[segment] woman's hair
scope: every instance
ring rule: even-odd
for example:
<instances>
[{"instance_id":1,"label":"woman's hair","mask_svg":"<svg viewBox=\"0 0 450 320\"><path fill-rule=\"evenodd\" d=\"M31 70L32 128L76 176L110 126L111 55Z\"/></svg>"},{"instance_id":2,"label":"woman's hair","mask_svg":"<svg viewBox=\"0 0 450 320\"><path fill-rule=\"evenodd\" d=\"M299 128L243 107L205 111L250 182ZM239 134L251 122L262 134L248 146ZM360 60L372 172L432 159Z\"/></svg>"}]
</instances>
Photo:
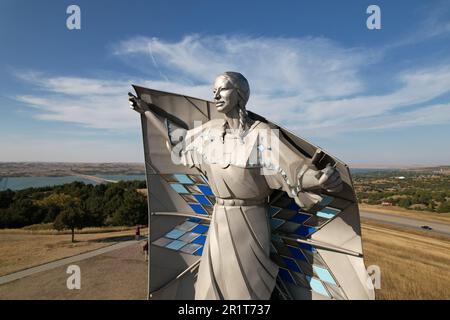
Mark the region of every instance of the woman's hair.
<instances>
[{"instance_id":1,"label":"woman's hair","mask_svg":"<svg viewBox=\"0 0 450 320\"><path fill-rule=\"evenodd\" d=\"M249 84L247 80L241 73L228 71L224 73L220 76L226 78L234 87L237 91L242 103L241 108L245 108L245 106L249 99L250 93L250 89Z\"/></svg>"},{"instance_id":2,"label":"woman's hair","mask_svg":"<svg viewBox=\"0 0 450 320\"><path fill-rule=\"evenodd\" d=\"M219 76L223 77L228 80L237 91L239 97L238 106L240 129L240 133L242 136L248 126L248 115L245 106L249 99L250 93L250 89L249 84L247 80L241 73L228 71Z\"/></svg>"}]
</instances>

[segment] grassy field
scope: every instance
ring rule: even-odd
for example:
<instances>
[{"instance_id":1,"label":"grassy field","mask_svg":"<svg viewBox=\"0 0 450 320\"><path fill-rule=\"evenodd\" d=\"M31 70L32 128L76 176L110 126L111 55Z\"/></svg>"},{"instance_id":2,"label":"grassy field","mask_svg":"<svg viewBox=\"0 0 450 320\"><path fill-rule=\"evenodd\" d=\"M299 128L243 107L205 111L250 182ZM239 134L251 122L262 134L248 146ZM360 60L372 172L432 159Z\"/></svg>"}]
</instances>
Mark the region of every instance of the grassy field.
<instances>
[{"instance_id":1,"label":"grassy field","mask_svg":"<svg viewBox=\"0 0 450 320\"><path fill-rule=\"evenodd\" d=\"M366 266L377 265L381 267L381 289L376 291L376 299L450 299L450 238L431 234L420 230L416 231L363 220L362 225L362 232ZM70 296L66 289L58 283L54 289L48 286L52 274L64 279L65 274L62 270L45 272L28 277L2 286L2 289L7 288L17 298L33 298L32 286L38 294L39 288L46 287L47 295L34 297L46 299L76 298L91 299L101 298L106 299L113 298L142 299L142 294L146 289L146 282L142 280L146 267L145 262L134 262L125 257L129 254L136 255L135 260L140 261L139 249L133 249L131 254L125 248L108 255L108 263L103 263L103 255L83 262L85 275L89 274L89 282L85 283L85 289L81 295ZM134 229L119 231L112 231L101 233L82 233L76 235L77 243L71 244L69 234L52 235L23 230L12 232L0 231L0 275L6 274L33 266L103 247L134 236ZM100 281L109 290L114 290L114 285L110 286L109 281L113 282L119 277L123 283L123 289L131 292L111 292L103 296L104 291L100 290L88 289L90 281ZM133 267L133 274L127 276L123 271ZM108 271L108 275L95 271L101 267ZM120 266L115 264L116 258Z\"/></svg>"},{"instance_id":2,"label":"grassy field","mask_svg":"<svg viewBox=\"0 0 450 320\"><path fill-rule=\"evenodd\" d=\"M143 258L141 246L143 242L141 241L126 247L75 263L81 268L81 290L68 290L66 286L67 275L66 271L67 265L19 279L0 286L0 300L18 299L25 300L59 300L64 299L83 300L87 299L100 300L122 299L131 300L142 300L147 298L147 263Z\"/></svg>"},{"instance_id":3,"label":"grassy field","mask_svg":"<svg viewBox=\"0 0 450 320\"><path fill-rule=\"evenodd\" d=\"M450 299L450 239L446 237L435 236L421 231L413 231L371 222L363 221L362 230L365 259L366 266L377 265L381 268L381 289L376 291L376 298L392 300L403 299Z\"/></svg>"},{"instance_id":4,"label":"grassy field","mask_svg":"<svg viewBox=\"0 0 450 320\"><path fill-rule=\"evenodd\" d=\"M52 224L41 224L37 225L33 225L21 228L15 229L0 229L0 237L5 234L20 234L49 235L56 235L71 234L71 230L66 230L58 231L53 229ZM75 230L75 234L90 234L107 233L123 231L134 231L136 227L112 226L110 227L90 227L84 228L80 230Z\"/></svg>"},{"instance_id":5,"label":"grassy field","mask_svg":"<svg viewBox=\"0 0 450 320\"><path fill-rule=\"evenodd\" d=\"M104 229L96 228L83 229L75 235L75 242L71 243L71 235L66 233L59 234L51 230L43 230L33 231L21 229L5 230L0 231L0 276L56 260L90 251L122 241L128 238L130 239L134 237L135 232L134 228L113 227L115 228ZM140 234L146 234L148 229L142 229Z\"/></svg>"}]
</instances>

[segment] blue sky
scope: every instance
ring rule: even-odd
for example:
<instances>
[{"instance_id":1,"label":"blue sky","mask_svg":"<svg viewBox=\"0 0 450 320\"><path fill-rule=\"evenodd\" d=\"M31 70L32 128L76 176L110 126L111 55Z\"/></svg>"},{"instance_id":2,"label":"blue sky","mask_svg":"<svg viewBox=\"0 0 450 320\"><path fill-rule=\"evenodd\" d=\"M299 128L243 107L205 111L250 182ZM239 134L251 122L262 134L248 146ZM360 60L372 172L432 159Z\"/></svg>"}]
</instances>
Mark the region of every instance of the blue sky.
<instances>
[{"instance_id":1,"label":"blue sky","mask_svg":"<svg viewBox=\"0 0 450 320\"><path fill-rule=\"evenodd\" d=\"M144 161L138 116L128 108L127 95L131 83L211 99L212 83L216 75L228 70L240 71L249 79L252 92L248 108L290 129L353 166L450 165L450 6L448 1L246 1L118 1L4 1L0 2L0 161L63 161L86 162ZM66 9L71 3L81 7L81 30L68 30ZM371 3L381 7L381 30L368 30L366 9Z\"/></svg>"}]
</instances>

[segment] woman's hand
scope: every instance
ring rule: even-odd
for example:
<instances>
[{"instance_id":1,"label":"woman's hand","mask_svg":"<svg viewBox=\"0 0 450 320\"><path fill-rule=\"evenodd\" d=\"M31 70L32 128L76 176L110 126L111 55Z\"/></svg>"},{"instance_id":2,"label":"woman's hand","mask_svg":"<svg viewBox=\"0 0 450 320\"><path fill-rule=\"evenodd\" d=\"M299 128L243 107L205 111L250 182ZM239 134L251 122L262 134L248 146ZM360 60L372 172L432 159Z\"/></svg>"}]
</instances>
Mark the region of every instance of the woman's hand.
<instances>
[{"instance_id":1,"label":"woman's hand","mask_svg":"<svg viewBox=\"0 0 450 320\"><path fill-rule=\"evenodd\" d=\"M142 114L144 114L147 120L152 123L153 127L156 128L167 142L167 147L171 152L172 148L170 134L169 130L166 126L167 120L163 119L165 118L160 119L150 108L146 102L129 92L129 98L130 108Z\"/></svg>"},{"instance_id":2,"label":"woman's hand","mask_svg":"<svg viewBox=\"0 0 450 320\"><path fill-rule=\"evenodd\" d=\"M343 183L339 172L329 164L322 170L307 169L301 178L300 184L304 190L318 189L319 188L326 190L328 192L338 192L342 191Z\"/></svg>"},{"instance_id":3,"label":"woman's hand","mask_svg":"<svg viewBox=\"0 0 450 320\"><path fill-rule=\"evenodd\" d=\"M139 98L135 96L131 93L130 92L128 93L129 99L130 108L142 114L143 114L147 111L149 111L149 109L146 102Z\"/></svg>"}]
</instances>

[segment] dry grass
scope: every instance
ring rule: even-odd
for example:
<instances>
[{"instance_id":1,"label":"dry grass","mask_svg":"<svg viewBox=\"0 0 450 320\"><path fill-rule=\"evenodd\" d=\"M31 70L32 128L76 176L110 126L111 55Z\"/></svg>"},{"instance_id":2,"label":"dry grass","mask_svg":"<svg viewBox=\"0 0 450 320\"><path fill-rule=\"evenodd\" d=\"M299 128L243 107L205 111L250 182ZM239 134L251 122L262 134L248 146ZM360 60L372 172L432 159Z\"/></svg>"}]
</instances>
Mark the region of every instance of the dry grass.
<instances>
[{"instance_id":1,"label":"dry grass","mask_svg":"<svg viewBox=\"0 0 450 320\"><path fill-rule=\"evenodd\" d=\"M377 299L450 299L450 238L416 230L404 229L399 227L363 220L362 226L364 250L366 265L378 265L381 269L381 290L376 291ZM53 235L33 234L29 232L13 233L0 233L0 275L6 274L41 264L85 252L116 243L121 237L134 236L134 230L92 234L76 234L77 243L71 244L69 235ZM10 284L9 290L16 292L15 297L31 298L51 281L46 278L55 273L61 278L66 277L64 271L58 270L33 276ZM132 281L124 276L124 286L124 290L144 292L146 286L140 276ZM84 291L86 296L75 296L70 298L116 298L117 292L107 296L102 296L99 291ZM85 275L89 274L92 279L101 279L106 287L109 283L102 272L96 272L98 266L93 266L92 270L88 272L84 268ZM48 286L48 298L60 298L68 294L66 291L54 290L53 285ZM113 267L108 272L114 280L119 276L116 272L117 268ZM145 264L131 273L145 273ZM141 298L142 294L131 294L125 298ZM36 288L35 292L28 292L33 284ZM124 260L124 268L129 265L125 261L131 260ZM87 261L98 261L90 259L83 263L90 265ZM44 277L41 281L37 281L39 277ZM23 296L26 291L29 295ZM22 281L24 286L19 285ZM112 253L108 255L117 255Z\"/></svg>"},{"instance_id":2,"label":"dry grass","mask_svg":"<svg viewBox=\"0 0 450 320\"><path fill-rule=\"evenodd\" d=\"M46 224L44 225L33 225L18 229L0 229L0 237L4 234L27 234L50 235L56 235L71 234L71 230L66 230L58 231L52 228L52 224ZM90 227L84 228L80 230L75 230L75 234L91 234L106 233L122 231L134 231L136 227L116 226L109 227Z\"/></svg>"},{"instance_id":3,"label":"dry grass","mask_svg":"<svg viewBox=\"0 0 450 320\"><path fill-rule=\"evenodd\" d=\"M71 234L35 234L30 231L19 230L15 232L9 232L5 231L0 233L0 276L56 260L90 251L116 243L128 237L134 237L134 230L99 232L93 234L91 229L89 233L76 234L75 238L76 242L71 244ZM141 235L145 234L148 229L141 229Z\"/></svg>"},{"instance_id":4,"label":"dry grass","mask_svg":"<svg viewBox=\"0 0 450 320\"><path fill-rule=\"evenodd\" d=\"M402 299L450 299L450 241L448 237L431 235L420 231L413 231L371 222L363 222L362 228L365 259L366 265L378 265L381 269L381 289L376 291L377 299L397 300Z\"/></svg>"},{"instance_id":5,"label":"dry grass","mask_svg":"<svg viewBox=\"0 0 450 320\"><path fill-rule=\"evenodd\" d=\"M141 299L146 299L147 289L147 263L143 258L141 246L142 242L139 242L126 247L99 255L76 263L81 269L81 290L68 290L66 286L66 282L69 275L66 273L67 265L43 272L37 273L0 286L0 300L19 299L30 299L34 300L39 299L49 300L74 299L78 300L91 299L131 299L136 300Z\"/></svg>"},{"instance_id":6,"label":"dry grass","mask_svg":"<svg viewBox=\"0 0 450 320\"><path fill-rule=\"evenodd\" d=\"M377 213L389 214L397 216L413 218L424 220L432 222L441 222L450 223L450 213L440 213L425 211L421 211L405 209L400 207L390 207L378 205L359 204L359 209L362 211L379 212Z\"/></svg>"}]
</instances>

